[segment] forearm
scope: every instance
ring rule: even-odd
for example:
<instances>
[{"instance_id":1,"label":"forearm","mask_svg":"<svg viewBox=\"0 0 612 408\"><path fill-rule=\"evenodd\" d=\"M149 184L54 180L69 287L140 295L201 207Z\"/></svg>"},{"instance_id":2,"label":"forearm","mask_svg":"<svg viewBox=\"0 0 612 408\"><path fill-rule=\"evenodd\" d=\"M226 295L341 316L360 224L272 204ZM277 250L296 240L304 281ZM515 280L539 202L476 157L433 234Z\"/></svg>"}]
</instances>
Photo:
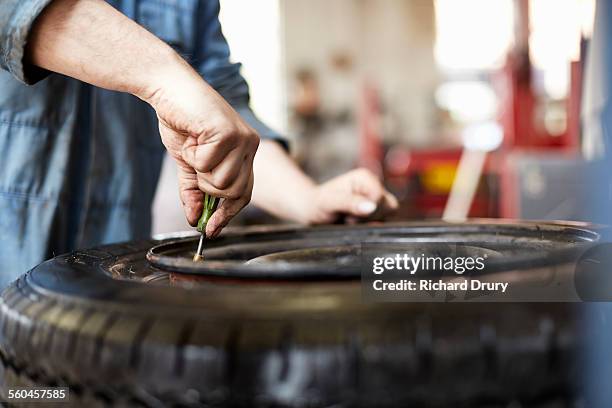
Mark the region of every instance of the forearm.
<instances>
[{"instance_id":1,"label":"forearm","mask_svg":"<svg viewBox=\"0 0 612 408\"><path fill-rule=\"evenodd\" d=\"M26 58L28 62L51 71L57 72L103 88L131 93L145 99L149 98L156 89L156 83L169 71L181 71L191 74L189 66L165 43L103 1L99 0L55 0L45 8L36 21L30 33L26 51Z\"/></svg>"},{"instance_id":2,"label":"forearm","mask_svg":"<svg viewBox=\"0 0 612 408\"><path fill-rule=\"evenodd\" d=\"M277 217L304 223L309 222L310 213L309 204L316 188L315 184L308 176L304 174L281 146L276 142L269 140L262 140L254 161L254 170L255 180L252 198L252 202L257 206Z\"/></svg>"},{"instance_id":3,"label":"forearm","mask_svg":"<svg viewBox=\"0 0 612 408\"><path fill-rule=\"evenodd\" d=\"M254 166L255 181L252 198L254 204L276 216L306 224L315 224L330 223L338 220L340 216L348 216L354 219L379 219L398 208L398 203L395 197L387 191L375 175L366 169L357 169L336 177L322 184L317 185L301 171L282 148L275 141L262 141L255 157Z\"/></svg>"}]
</instances>

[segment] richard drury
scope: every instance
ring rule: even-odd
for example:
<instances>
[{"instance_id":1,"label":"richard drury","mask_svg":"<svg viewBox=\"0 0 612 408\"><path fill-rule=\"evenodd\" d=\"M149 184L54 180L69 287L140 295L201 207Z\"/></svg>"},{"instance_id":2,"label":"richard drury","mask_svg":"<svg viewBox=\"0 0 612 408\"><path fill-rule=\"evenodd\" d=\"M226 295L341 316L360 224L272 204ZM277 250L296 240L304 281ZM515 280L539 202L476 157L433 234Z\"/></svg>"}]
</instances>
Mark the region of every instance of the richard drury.
<instances>
[{"instance_id":1,"label":"richard drury","mask_svg":"<svg viewBox=\"0 0 612 408\"><path fill-rule=\"evenodd\" d=\"M382 280L373 280L373 289L377 291L414 291L418 290L429 291L465 291L469 290L474 291L499 291L504 294L507 289L509 284L506 282L485 282L475 279L468 279L448 281L427 279L416 280L407 280L403 279L395 282L386 282Z\"/></svg>"}]
</instances>

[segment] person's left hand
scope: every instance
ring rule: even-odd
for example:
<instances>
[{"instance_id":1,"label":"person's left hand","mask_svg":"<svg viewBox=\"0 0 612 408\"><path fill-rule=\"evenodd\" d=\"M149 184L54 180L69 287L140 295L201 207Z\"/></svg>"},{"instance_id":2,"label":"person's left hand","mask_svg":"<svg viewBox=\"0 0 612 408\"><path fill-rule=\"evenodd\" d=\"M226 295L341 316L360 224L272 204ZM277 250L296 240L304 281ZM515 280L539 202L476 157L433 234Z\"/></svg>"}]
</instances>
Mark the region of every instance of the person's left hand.
<instances>
[{"instance_id":1,"label":"person's left hand","mask_svg":"<svg viewBox=\"0 0 612 408\"><path fill-rule=\"evenodd\" d=\"M341 175L315 187L313 199L309 201L310 214L305 220L310 224L321 224L334 222L342 216L348 216L348 218L369 219L379 219L398 209L398 201L391 193L386 190L378 178L369 170L360 168Z\"/></svg>"}]
</instances>

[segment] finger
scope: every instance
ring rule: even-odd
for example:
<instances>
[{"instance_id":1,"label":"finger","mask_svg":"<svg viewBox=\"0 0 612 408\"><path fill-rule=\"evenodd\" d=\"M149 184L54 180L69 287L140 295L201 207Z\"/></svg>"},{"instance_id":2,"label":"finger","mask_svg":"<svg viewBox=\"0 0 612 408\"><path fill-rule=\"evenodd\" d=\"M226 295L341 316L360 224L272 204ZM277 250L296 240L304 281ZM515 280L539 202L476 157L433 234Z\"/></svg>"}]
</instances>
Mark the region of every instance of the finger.
<instances>
[{"instance_id":1,"label":"finger","mask_svg":"<svg viewBox=\"0 0 612 408\"><path fill-rule=\"evenodd\" d=\"M382 198L378 205L377 210L365 217L363 217L370 221L377 220L384 220L386 216L396 211L399 206L397 199L389 192L385 190Z\"/></svg>"},{"instance_id":2,"label":"finger","mask_svg":"<svg viewBox=\"0 0 612 408\"><path fill-rule=\"evenodd\" d=\"M201 215L203 210L203 203L204 195L201 191L197 190L184 190L181 194L185 216L188 222L192 227L196 226Z\"/></svg>"},{"instance_id":3,"label":"finger","mask_svg":"<svg viewBox=\"0 0 612 408\"><path fill-rule=\"evenodd\" d=\"M202 203L204 195L202 191L198 188L197 174L190 168L179 164L178 171L179 195L187 221L192 226L197 225L198 220L203 210L203 205Z\"/></svg>"},{"instance_id":4,"label":"finger","mask_svg":"<svg viewBox=\"0 0 612 408\"><path fill-rule=\"evenodd\" d=\"M359 204L359 207L357 207L357 211L352 213L353 215L358 216L362 218L367 218L370 220L376 220L383 219L387 215L394 212L399 206L396 198L389 192L383 189L383 195L380 200L375 207L370 204ZM369 211L373 208L376 209L373 211Z\"/></svg>"},{"instance_id":5,"label":"finger","mask_svg":"<svg viewBox=\"0 0 612 408\"><path fill-rule=\"evenodd\" d=\"M221 231L238 212L250 202L253 184L253 177L251 176L246 193L244 196L236 200L224 200L219 207L213 214L206 227L206 233L207 237L212 238L218 236Z\"/></svg>"},{"instance_id":6,"label":"finger","mask_svg":"<svg viewBox=\"0 0 612 408\"><path fill-rule=\"evenodd\" d=\"M400 206L395 196L385 189L378 177L368 170L364 169L355 170L353 182L353 192L361 195L378 204L378 211L386 214L395 210Z\"/></svg>"},{"instance_id":7,"label":"finger","mask_svg":"<svg viewBox=\"0 0 612 408\"><path fill-rule=\"evenodd\" d=\"M217 166L211 171L209 173L206 178L214 187L221 190L228 189L235 184L240 175L245 170L244 165L249 162L248 155L237 149L235 149ZM242 183L245 184L249 181L247 176L246 181Z\"/></svg>"},{"instance_id":8,"label":"finger","mask_svg":"<svg viewBox=\"0 0 612 408\"><path fill-rule=\"evenodd\" d=\"M376 202L370 200L369 198L359 194L350 193L348 194L332 194L327 197L326 202L326 212L333 213L349 214L361 217L367 216L375 212L378 206Z\"/></svg>"},{"instance_id":9,"label":"finger","mask_svg":"<svg viewBox=\"0 0 612 408\"><path fill-rule=\"evenodd\" d=\"M360 217L366 217L374 213L378 207L377 203L368 199L369 198L358 195L354 195L351 200L351 205L348 211L351 214Z\"/></svg>"},{"instance_id":10,"label":"finger","mask_svg":"<svg viewBox=\"0 0 612 408\"><path fill-rule=\"evenodd\" d=\"M245 191L248 187L252 173L252 166L251 161L245 161L239 167L239 172L238 177L234 180L232 185L224 189L220 189L211 182L211 173L198 173L197 177L199 189L207 192L215 196L231 200L237 200L245 195Z\"/></svg>"},{"instance_id":11,"label":"finger","mask_svg":"<svg viewBox=\"0 0 612 408\"><path fill-rule=\"evenodd\" d=\"M384 206L393 211L397 210L399 207L399 203L397 199L393 194L388 191L384 191Z\"/></svg>"},{"instance_id":12,"label":"finger","mask_svg":"<svg viewBox=\"0 0 612 408\"><path fill-rule=\"evenodd\" d=\"M209 172L219 165L228 155L232 150L236 149L237 145L232 138L227 139L215 138L205 139L201 138L197 139L193 137L188 137L184 142L182 148L182 159L197 171L202 173Z\"/></svg>"},{"instance_id":13,"label":"finger","mask_svg":"<svg viewBox=\"0 0 612 408\"><path fill-rule=\"evenodd\" d=\"M364 169L357 169L351 173L352 179L352 192L367 198L371 201L378 204L384 199L385 194L385 190L379 179L372 173L368 170Z\"/></svg>"}]
</instances>

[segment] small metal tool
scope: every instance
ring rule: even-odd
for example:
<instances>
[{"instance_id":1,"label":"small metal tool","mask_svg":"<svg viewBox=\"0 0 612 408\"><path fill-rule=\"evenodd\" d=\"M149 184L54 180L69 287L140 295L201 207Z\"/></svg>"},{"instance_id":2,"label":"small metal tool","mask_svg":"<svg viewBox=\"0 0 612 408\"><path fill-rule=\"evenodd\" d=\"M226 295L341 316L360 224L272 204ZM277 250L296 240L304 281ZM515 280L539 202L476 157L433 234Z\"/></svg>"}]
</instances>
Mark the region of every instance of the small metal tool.
<instances>
[{"instance_id":1,"label":"small metal tool","mask_svg":"<svg viewBox=\"0 0 612 408\"><path fill-rule=\"evenodd\" d=\"M201 233L199 241L198 248L193 258L193 261L196 262L203 260L204 242L206 238L205 237L205 233Z\"/></svg>"}]
</instances>

